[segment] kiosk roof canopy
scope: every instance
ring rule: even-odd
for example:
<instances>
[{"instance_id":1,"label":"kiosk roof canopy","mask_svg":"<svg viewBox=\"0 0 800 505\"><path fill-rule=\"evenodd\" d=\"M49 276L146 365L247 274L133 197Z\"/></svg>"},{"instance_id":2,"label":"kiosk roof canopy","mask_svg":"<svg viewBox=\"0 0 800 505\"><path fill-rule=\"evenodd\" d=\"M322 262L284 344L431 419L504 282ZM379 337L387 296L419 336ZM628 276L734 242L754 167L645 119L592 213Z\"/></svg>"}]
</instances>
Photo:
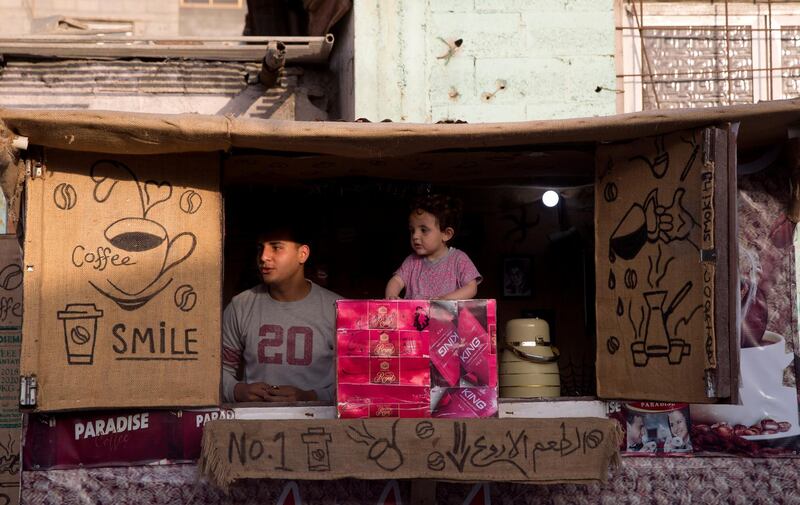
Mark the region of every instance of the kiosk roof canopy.
<instances>
[{"instance_id":1,"label":"kiosk roof canopy","mask_svg":"<svg viewBox=\"0 0 800 505\"><path fill-rule=\"evenodd\" d=\"M169 115L100 111L0 109L0 120L17 135L28 137L31 144L68 150L120 154L159 154L163 153L225 151L236 148L277 153L298 153L369 159L409 156L438 151L546 150L558 146L569 145L571 149L590 146L597 142L621 141L695 127L728 122L741 122L738 144L744 151L786 140L788 128L800 122L800 99L718 108L661 110L600 117L507 123L445 124L310 122L262 120L191 114Z\"/></svg>"}]
</instances>

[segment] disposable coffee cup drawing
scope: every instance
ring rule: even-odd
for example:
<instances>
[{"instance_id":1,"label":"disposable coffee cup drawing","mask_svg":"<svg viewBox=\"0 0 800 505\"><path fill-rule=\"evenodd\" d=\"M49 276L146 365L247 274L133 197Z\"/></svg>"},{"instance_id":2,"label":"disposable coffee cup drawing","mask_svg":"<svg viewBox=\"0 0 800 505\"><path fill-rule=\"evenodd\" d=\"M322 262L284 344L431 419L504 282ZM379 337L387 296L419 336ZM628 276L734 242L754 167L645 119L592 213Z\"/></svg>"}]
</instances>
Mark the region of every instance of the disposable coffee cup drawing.
<instances>
[{"instance_id":1,"label":"disposable coffee cup drawing","mask_svg":"<svg viewBox=\"0 0 800 505\"><path fill-rule=\"evenodd\" d=\"M58 311L57 316L59 320L63 321L68 364L78 364L91 365L93 361L96 338L98 319L103 316L103 311L98 309L94 304L68 304L63 311Z\"/></svg>"},{"instance_id":2,"label":"disposable coffee cup drawing","mask_svg":"<svg viewBox=\"0 0 800 505\"><path fill-rule=\"evenodd\" d=\"M118 250L124 251L124 255L129 257L131 263L136 265L136 269L123 269L109 273L109 281L117 288L128 294L138 294L145 290L163 275L168 270L190 256L196 244L194 235L182 232L170 240L166 231L162 225L152 220L132 217L116 221L105 230L105 238Z\"/></svg>"}]
</instances>

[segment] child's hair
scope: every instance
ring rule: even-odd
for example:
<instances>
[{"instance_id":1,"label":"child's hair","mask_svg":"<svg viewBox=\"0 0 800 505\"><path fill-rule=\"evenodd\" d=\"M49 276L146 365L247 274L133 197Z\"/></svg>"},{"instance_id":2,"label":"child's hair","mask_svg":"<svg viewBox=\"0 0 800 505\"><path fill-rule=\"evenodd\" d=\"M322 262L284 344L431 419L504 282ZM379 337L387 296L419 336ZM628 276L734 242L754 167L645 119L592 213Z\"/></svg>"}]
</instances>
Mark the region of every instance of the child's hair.
<instances>
[{"instance_id":1,"label":"child's hair","mask_svg":"<svg viewBox=\"0 0 800 505\"><path fill-rule=\"evenodd\" d=\"M428 212L435 217L441 230L444 230L449 227L456 231L460 225L462 209L462 204L460 200L446 195L433 194L419 196L413 201L410 209L412 213Z\"/></svg>"}]
</instances>

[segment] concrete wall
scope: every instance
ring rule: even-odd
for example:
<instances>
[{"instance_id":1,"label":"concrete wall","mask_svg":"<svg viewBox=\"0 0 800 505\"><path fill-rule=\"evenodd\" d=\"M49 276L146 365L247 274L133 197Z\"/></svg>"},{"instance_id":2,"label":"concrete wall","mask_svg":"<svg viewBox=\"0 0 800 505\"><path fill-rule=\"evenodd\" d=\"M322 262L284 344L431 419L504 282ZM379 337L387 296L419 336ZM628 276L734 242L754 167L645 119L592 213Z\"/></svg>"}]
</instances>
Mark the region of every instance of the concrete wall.
<instances>
[{"instance_id":1,"label":"concrete wall","mask_svg":"<svg viewBox=\"0 0 800 505\"><path fill-rule=\"evenodd\" d=\"M29 0L33 7L33 17L45 17L58 15L91 18L104 18L135 21L135 35L152 36L178 35L179 5L178 0L117 0L113 1L101 0Z\"/></svg>"},{"instance_id":2,"label":"concrete wall","mask_svg":"<svg viewBox=\"0 0 800 505\"><path fill-rule=\"evenodd\" d=\"M133 21L135 25L135 35L148 36L240 36L243 30L246 7L236 9L220 8L180 8L179 0L0 0L0 17L3 21L3 32L8 35L30 34L32 19L59 16L90 18L100 18Z\"/></svg>"},{"instance_id":3,"label":"concrete wall","mask_svg":"<svg viewBox=\"0 0 800 505\"><path fill-rule=\"evenodd\" d=\"M179 8L179 36L218 36L225 37L242 35L244 28L247 9L244 7L237 9Z\"/></svg>"},{"instance_id":4,"label":"concrete wall","mask_svg":"<svg viewBox=\"0 0 800 505\"><path fill-rule=\"evenodd\" d=\"M334 116L349 121L356 119L355 112L354 65L355 52L354 37L354 17L352 11L337 24L333 51L330 57L330 69L337 77L338 88L337 105L332 111Z\"/></svg>"},{"instance_id":5,"label":"concrete wall","mask_svg":"<svg viewBox=\"0 0 800 505\"><path fill-rule=\"evenodd\" d=\"M0 0L0 18L2 18L3 30L4 36L11 36L26 33L30 31L31 9L29 6L32 0Z\"/></svg>"},{"instance_id":6,"label":"concrete wall","mask_svg":"<svg viewBox=\"0 0 800 505\"><path fill-rule=\"evenodd\" d=\"M381 0L354 0L355 48L355 115L373 120L388 118L395 121L432 122L447 119L463 119L471 122L512 121L612 114L616 111L615 82L615 30L613 0Z\"/></svg>"}]
</instances>

